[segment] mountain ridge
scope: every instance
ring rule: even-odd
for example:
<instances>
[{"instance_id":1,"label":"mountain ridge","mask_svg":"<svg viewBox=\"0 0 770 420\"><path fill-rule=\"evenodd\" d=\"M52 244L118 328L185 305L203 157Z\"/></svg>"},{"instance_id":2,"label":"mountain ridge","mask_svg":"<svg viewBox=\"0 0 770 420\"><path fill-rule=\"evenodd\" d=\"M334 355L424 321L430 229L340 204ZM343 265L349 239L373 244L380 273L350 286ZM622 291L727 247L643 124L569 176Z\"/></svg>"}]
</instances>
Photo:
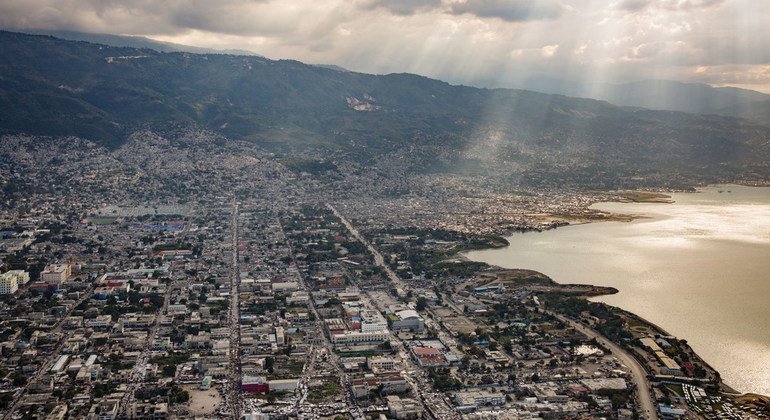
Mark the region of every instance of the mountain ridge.
<instances>
[{"instance_id":1,"label":"mountain ridge","mask_svg":"<svg viewBox=\"0 0 770 420\"><path fill-rule=\"evenodd\" d=\"M604 100L619 106L628 106L659 110L678 111L682 112L743 118L765 125L770 121L770 95L753 90L734 87L713 87L704 83L691 83L667 80L645 80L621 83L583 83L560 79L541 77L529 79L518 86L549 94L563 94L568 96Z\"/></svg>"},{"instance_id":2,"label":"mountain ridge","mask_svg":"<svg viewBox=\"0 0 770 420\"><path fill-rule=\"evenodd\" d=\"M231 138L250 141L273 153L341 159L359 165L373 165L399 157L409 164L400 169L405 173L452 172L479 174L512 183L557 184L573 183L591 187L642 185L671 185L671 181L697 183L736 177L767 178L770 128L735 118L624 108L605 102L522 90L473 88L406 73L382 75L348 72L286 60L272 60L257 56L203 55L106 46L0 31L0 131L51 136L81 136L115 148L142 127L181 124L198 125Z\"/></svg>"}]
</instances>

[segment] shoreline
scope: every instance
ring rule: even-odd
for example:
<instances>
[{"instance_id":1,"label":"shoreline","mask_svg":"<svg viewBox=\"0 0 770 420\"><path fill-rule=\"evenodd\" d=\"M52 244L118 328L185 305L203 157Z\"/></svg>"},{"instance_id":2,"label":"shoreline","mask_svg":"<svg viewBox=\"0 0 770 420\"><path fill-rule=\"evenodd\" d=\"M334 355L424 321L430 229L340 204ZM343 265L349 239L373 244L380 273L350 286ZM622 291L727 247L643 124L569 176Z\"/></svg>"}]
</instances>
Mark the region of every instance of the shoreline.
<instances>
[{"instance_id":1,"label":"shoreline","mask_svg":"<svg viewBox=\"0 0 770 420\"><path fill-rule=\"evenodd\" d=\"M531 285L526 288L534 292L557 292L567 294L574 292L575 296L583 297L590 302L602 304L615 309L645 325L649 328L658 332L663 336L679 338L658 325L634 313L622 308L599 301L597 302L590 299L616 294L620 291L614 287L604 286L599 286L591 284L569 284L561 283L535 270L506 268L495 265L489 265L489 273L481 273L485 275L500 273L513 272L519 270L534 272L549 278L555 285L550 287L552 290L547 290L549 286L543 286ZM741 392L724 382L720 372L699 355L688 343L687 345L703 365L720 376L718 384L719 392L736 397L753 396L770 399L770 396L754 392ZM569 290L583 288L590 289L589 293L579 293L579 290ZM472 261L465 256L458 253L458 257L466 261Z\"/></svg>"},{"instance_id":2,"label":"shoreline","mask_svg":"<svg viewBox=\"0 0 770 420\"><path fill-rule=\"evenodd\" d=\"M581 217L577 214L567 216L554 214L550 215L542 214L544 221L551 221L541 228L535 228L523 230L512 230L504 234L508 241L516 233L541 232L562 227L585 225L591 223L614 221L625 222L632 222L636 220L651 218L644 215L629 215L598 211L601 217ZM587 295L582 295L587 301L599 303L618 310L664 336L680 338L673 335L660 326L630 311L601 301L597 302L591 299L614 294L620 292L615 288L590 284L584 284L583 286L596 289L612 289L612 292ZM736 398L754 396L770 400L770 396L754 392L740 392L723 381L721 373L695 351L688 342L687 346L705 367L718 375L718 385L719 392ZM631 203L670 204L675 202L670 195L660 193L649 193L652 194L643 201L629 200L604 200L593 202L589 206L604 202ZM762 184L731 183L729 184L710 184L698 187L691 191L675 191L679 193L698 193L703 188L735 185L756 188L770 187L770 183ZM457 258L466 261L476 261L469 258L466 254L470 252L497 249L491 248L461 250L456 253ZM490 269L497 271L514 270L494 265L489 265ZM551 279L554 283L562 287L575 286L575 285L559 283L557 280Z\"/></svg>"}]
</instances>

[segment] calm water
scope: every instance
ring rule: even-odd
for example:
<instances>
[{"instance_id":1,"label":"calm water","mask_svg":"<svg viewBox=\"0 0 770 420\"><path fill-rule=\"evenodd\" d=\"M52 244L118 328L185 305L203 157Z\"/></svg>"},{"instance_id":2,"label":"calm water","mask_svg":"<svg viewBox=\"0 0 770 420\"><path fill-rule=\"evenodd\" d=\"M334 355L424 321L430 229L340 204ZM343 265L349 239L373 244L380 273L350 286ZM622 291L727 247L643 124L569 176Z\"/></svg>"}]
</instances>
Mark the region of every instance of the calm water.
<instances>
[{"instance_id":1,"label":"calm water","mask_svg":"<svg viewBox=\"0 0 770 420\"><path fill-rule=\"evenodd\" d=\"M512 245L503 249L472 252L466 254L470 259L509 268L529 268L545 273L560 283L584 283L616 287L620 293L597 299L633 312L655 323L674 335L687 340L697 353L718 370L727 384L740 391L770 394L770 188L753 188L730 185L705 188L698 193L673 195L675 204L642 204L600 203L595 208L619 213L644 215L648 217L630 223L610 222L565 227L550 231L518 234L508 238Z\"/></svg>"}]
</instances>

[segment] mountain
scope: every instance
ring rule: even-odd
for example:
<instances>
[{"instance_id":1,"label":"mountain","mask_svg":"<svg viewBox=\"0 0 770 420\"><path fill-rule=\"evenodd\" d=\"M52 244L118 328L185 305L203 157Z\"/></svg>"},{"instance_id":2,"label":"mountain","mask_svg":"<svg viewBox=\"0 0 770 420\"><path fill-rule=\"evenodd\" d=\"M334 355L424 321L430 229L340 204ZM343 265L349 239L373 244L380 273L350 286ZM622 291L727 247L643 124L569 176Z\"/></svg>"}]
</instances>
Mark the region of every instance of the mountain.
<instances>
[{"instance_id":1,"label":"mountain","mask_svg":"<svg viewBox=\"0 0 770 420\"><path fill-rule=\"evenodd\" d=\"M770 123L770 95L751 90L729 87L716 88L706 84L658 80L647 80L620 84L602 83L586 83L550 78L531 78L519 86L521 87L545 93L604 100L622 106L642 107L647 109L678 111L690 113L709 114L745 118L764 124Z\"/></svg>"},{"instance_id":2,"label":"mountain","mask_svg":"<svg viewBox=\"0 0 770 420\"><path fill-rule=\"evenodd\" d=\"M725 180L769 178L770 147L768 127L733 118L624 108L606 102L519 90L462 87L412 74L372 75L309 65L289 60L274 61L263 57L214 54L164 53L149 49L108 46L0 31L0 131L51 136L78 136L115 148L140 129L190 125L212 130L232 139L248 141L274 154L327 159L377 170L392 177L421 173L448 173L493 178L504 184L568 185L596 188L627 186L684 185Z\"/></svg>"},{"instance_id":3,"label":"mountain","mask_svg":"<svg viewBox=\"0 0 770 420\"><path fill-rule=\"evenodd\" d=\"M198 47L168 42L154 40L146 37L82 32L75 31L53 30L30 30L25 33L40 35L47 35L66 40L77 41L83 41L91 43L100 44L116 47L126 47L142 49L151 49L161 52L186 52L200 54L223 54L257 56L261 56L251 51L236 49L225 49L221 50L217 49Z\"/></svg>"}]
</instances>

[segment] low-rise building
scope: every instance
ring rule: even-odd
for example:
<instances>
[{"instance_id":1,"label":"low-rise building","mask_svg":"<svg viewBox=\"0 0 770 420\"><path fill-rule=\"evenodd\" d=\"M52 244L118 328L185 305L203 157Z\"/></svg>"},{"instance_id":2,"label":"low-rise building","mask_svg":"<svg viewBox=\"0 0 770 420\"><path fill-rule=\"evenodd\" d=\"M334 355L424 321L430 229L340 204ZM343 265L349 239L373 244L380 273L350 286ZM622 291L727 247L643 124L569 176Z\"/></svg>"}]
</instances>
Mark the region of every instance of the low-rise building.
<instances>
[{"instance_id":1,"label":"low-rise building","mask_svg":"<svg viewBox=\"0 0 770 420\"><path fill-rule=\"evenodd\" d=\"M404 398L403 399L397 396L389 396L386 398L388 407L389 415L394 418L399 420L412 419L422 418L423 412L422 406L416 401L412 399Z\"/></svg>"},{"instance_id":2,"label":"low-rise building","mask_svg":"<svg viewBox=\"0 0 770 420\"><path fill-rule=\"evenodd\" d=\"M496 392L472 391L465 392L458 392L455 397L456 404L460 407L475 407L487 405L505 405L505 397L502 393Z\"/></svg>"},{"instance_id":3,"label":"low-rise building","mask_svg":"<svg viewBox=\"0 0 770 420\"><path fill-rule=\"evenodd\" d=\"M395 313L395 318L392 322L391 327L394 331L399 330L406 330L421 331L424 327L424 320L415 310L407 309Z\"/></svg>"},{"instance_id":4,"label":"low-rise building","mask_svg":"<svg viewBox=\"0 0 770 420\"><path fill-rule=\"evenodd\" d=\"M372 344L382 343L389 338L389 333L386 331L361 332L355 331L346 331L346 332L332 335L332 341L335 346L352 346Z\"/></svg>"}]
</instances>

